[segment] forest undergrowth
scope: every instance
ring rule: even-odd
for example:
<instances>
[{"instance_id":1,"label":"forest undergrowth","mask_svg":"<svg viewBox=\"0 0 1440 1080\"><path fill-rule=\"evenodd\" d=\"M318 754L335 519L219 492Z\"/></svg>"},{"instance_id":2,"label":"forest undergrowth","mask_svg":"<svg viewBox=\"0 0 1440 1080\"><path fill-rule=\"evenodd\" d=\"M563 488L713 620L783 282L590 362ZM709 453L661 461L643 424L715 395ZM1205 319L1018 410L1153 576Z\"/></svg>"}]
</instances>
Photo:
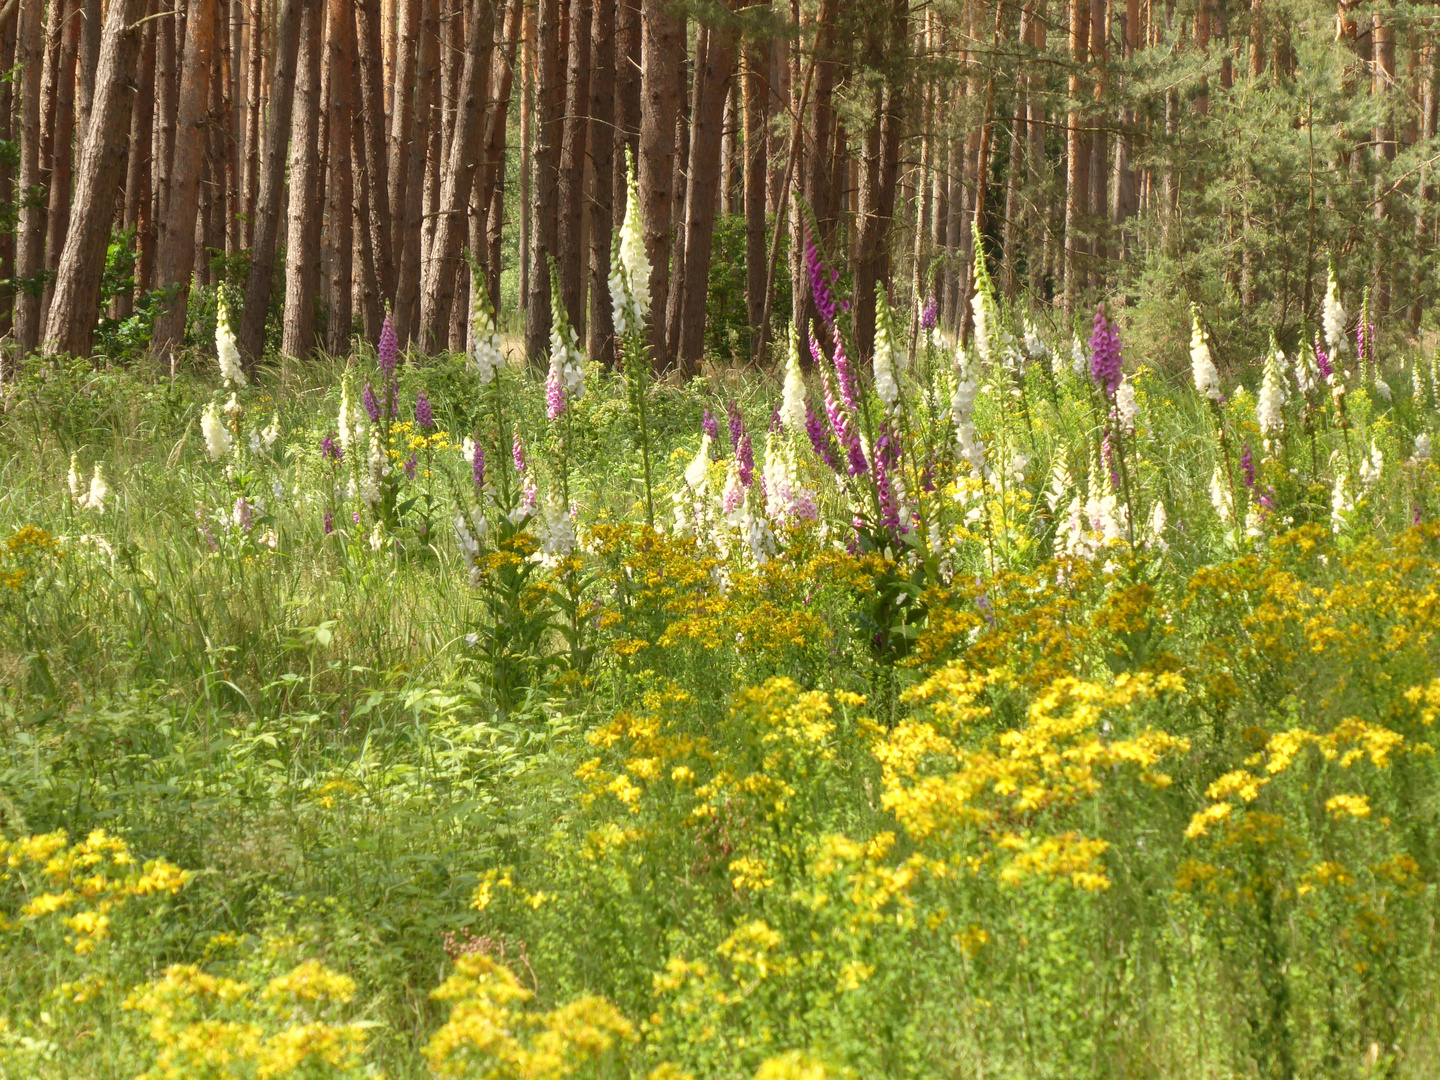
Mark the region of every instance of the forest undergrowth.
<instances>
[{"instance_id":1,"label":"forest undergrowth","mask_svg":"<svg viewBox=\"0 0 1440 1080\"><path fill-rule=\"evenodd\" d=\"M980 261L973 341L959 348L919 312L913 341L881 300L874 360L851 359L848 316L812 246L809 273L821 318L776 377L719 368L686 385L653 381L643 360L645 296L613 281L624 369L588 364L559 308L547 375L506 362L480 294L472 355L400 356L391 332L351 357L243 374L222 308L217 357L173 374L36 358L5 391L0 459L0 1075L11 1077L881 1077L1421 1077L1437 1069L1437 620L1440 616L1440 487L1431 453L1440 389L1431 359L1379 355L1367 312L1348 318L1334 284L1315 340L1221 373L1195 312L1189 372L1166 372L1122 351L1123 326L1102 309L1072 338L998 306Z\"/></svg>"}]
</instances>

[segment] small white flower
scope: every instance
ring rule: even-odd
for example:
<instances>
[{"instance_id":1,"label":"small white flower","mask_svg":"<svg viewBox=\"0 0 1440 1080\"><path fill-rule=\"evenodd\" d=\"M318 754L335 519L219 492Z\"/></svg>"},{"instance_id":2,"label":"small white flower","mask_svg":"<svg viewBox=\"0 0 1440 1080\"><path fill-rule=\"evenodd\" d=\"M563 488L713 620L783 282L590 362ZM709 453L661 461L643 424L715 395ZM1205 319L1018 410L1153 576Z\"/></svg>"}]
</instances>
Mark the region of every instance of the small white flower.
<instances>
[{"instance_id":1,"label":"small white flower","mask_svg":"<svg viewBox=\"0 0 1440 1080\"><path fill-rule=\"evenodd\" d=\"M1215 510L1222 523L1229 525L1233 519L1233 514L1229 496L1229 491L1222 473L1221 466L1217 464L1212 474L1209 487L1210 499Z\"/></svg>"},{"instance_id":2,"label":"small white flower","mask_svg":"<svg viewBox=\"0 0 1440 1080\"><path fill-rule=\"evenodd\" d=\"M1115 404L1117 414L1126 432L1133 435L1135 431L1138 413L1134 387L1127 376L1123 378L1116 391Z\"/></svg>"},{"instance_id":3,"label":"small white flower","mask_svg":"<svg viewBox=\"0 0 1440 1080\"><path fill-rule=\"evenodd\" d=\"M882 296L877 296L877 322L874 346L873 371L876 393L888 410L893 411L899 400L900 392L895 373L894 353L888 308Z\"/></svg>"},{"instance_id":4,"label":"small white flower","mask_svg":"<svg viewBox=\"0 0 1440 1080\"><path fill-rule=\"evenodd\" d=\"M1377 444L1372 440L1370 454L1361 460L1359 468L1359 477L1364 487L1368 488L1374 485L1380 478L1383 472L1384 461L1383 455Z\"/></svg>"},{"instance_id":5,"label":"small white flower","mask_svg":"<svg viewBox=\"0 0 1440 1080\"><path fill-rule=\"evenodd\" d=\"M1221 396L1220 379L1208 346L1208 333L1201 327L1197 309L1192 309L1192 334L1190 346L1190 354L1192 361L1192 375L1197 391L1211 400L1218 402Z\"/></svg>"},{"instance_id":6,"label":"small white flower","mask_svg":"<svg viewBox=\"0 0 1440 1080\"><path fill-rule=\"evenodd\" d=\"M1429 460L1431 456L1431 440L1427 433L1422 432L1416 435L1414 446L1414 460L1418 463L1424 462Z\"/></svg>"},{"instance_id":7,"label":"small white flower","mask_svg":"<svg viewBox=\"0 0 1440 1080\"><path fill-rule=\"evenodd\" d=\"M272 419L271 423L262 433L262 438L264 447L267 452L272 448L278 439L280 433L278 423L278 413L272 415Z\"/></svg>"},{"instance_id":8,"label":"small white flower","mask_svg":"<svg viewBox=\"0 0 1440 1080\"><path fill-rule=\"evenodd\" d=\"M1262 433L1267 439L1278 437L1283 429L1283 406L1285 397L1281 366L1283 355L1272 343L1272 348L1265 361L1263 382L1257 400L1257 421Z\"/></svg>"},{"instance_id":9,"label":"small white flower","mask_svg":"<svg viewBox=\"0 0 1440 1080\"><path fill-rule=\"evenodd\" d=\"M709 453L711 442L711 436L707 433L702 433L702 439L700 449L685 470L684 479L687 486L697 492L703 492L705 485L709 462Z\"/></svg>"},{"instance_id":10,"label":"small white flower","mask_svg":"<svg viewBox=\"0 0 1440 1080\"><path fill-rule=\"evenodd\" d=\"M1373 386L1377 394L1387 402L1393 401L1393 394L1389 384L1377 374L1374 380Z\"/></svg>"},{"instance_id":11,"label":"small white flower","mask_svg":"<svg viewBox=\"0 0 1440 1080\"><path fill-rule=\"evenodd\" d=\"M242 366L235 336L229 325L228 313L222 292L218 299L216 332L215 337L219 369L225 385L245 386L247 381Z\"/></svg>"},{"instance_id":12,"label":"small white flower","mask_svg":"<svg viewBox=\"0 0 1440 1080\"><path fill-rule=\"evenodd\" d=\"M1157 500L1153 508L1148 528L1148 536L1153 546L1162 551L1168 551L1168 543L1165 538L1165 534L1168 522L1164 501Z\"/></svg>"},{"instance_id":13,"label":"small white flower","mask_svg":"<svg viewBox=\"0 0 1440 1080\"><path fill-rule=\"evenodd\" d=\"M208 455L212 461L219 461L225 458L231 450L232 444L231 436L221 417L219 409L215 403L211 402L206 406L201 419L201 427Z\"/></svg>"},{"instance_id":14,"label":"small white flower","mask_svg":"<svg viewBox=\"0 0 1440 1080\"><path fill-rule=\"evenodd\" d=\"M489 309L488 299L483 281L475 281L472 286L474 301L472 309L472 357L481 385L487 385L492 382L497 372L504 364L500 340L493 315Z\"/></svg>"},{"instance_id":15,"label":"small white flower","mask_svg":"<svg viewBox=\"0 0 1440 1080\"><path fill-rule=\"evenodd\" d=\"M73 501L80 502L82 495L82 482L78 470L78 453L72 453L67 478L68 487Z\"/></svg>"},{"instance_id":16,"label":"small white flower","mask_svg":"<svg viewBox=\"0 0 1440 1080\"><path fill-rule=\"evenodd\" d=\"M1347 347L1347 337L1345 331L1346 315L1339 299L1339 290L1333 264L1328 269L1327 292L1323 307L1323 326L1330 355L1335 359Z\"/></svg>"},{"instance_id":17,"label":"small white flower","mask_svg":"<svg viewBox=\"0 0 1440 1080\"><path fill-rule=\"evenodd\" d=\"M105 502L110 490L102 474L101 464L96 463L88 491L81 501L81 507L103 514L105 510Z\"/></svg>"},{"instance_id":18,"label":"small white flower","mask_svg":"<svg viewBox=\"0 0 1440 1080\"><path fill-rule=\"evenodd\" d=\"M619 232L618 259L614 260L609 280L615 333L620 337L643 328L651 303L649 280L651 267L645 248L639 195L634 163L627 148L628 181L625 216Z\"/></svg>"}]
</instances>

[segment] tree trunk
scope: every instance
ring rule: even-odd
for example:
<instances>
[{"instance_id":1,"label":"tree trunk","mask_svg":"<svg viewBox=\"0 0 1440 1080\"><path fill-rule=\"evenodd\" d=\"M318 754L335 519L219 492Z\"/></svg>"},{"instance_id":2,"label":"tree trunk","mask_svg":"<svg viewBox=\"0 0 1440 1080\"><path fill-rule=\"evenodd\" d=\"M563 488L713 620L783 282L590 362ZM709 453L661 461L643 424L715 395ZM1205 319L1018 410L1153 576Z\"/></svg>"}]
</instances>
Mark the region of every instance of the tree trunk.
<instances>
[{"instance_id":1,"label":"tree trunk","mask_svg":"<svg viewBox=\"0 0 1440 1080\"><path fill-rule=\"evenodd\" d=\"M1070 7L1070 39L1072 67L1068 86L1071 105L1066 124L1066 162L1065 243L1063 277L1064 310L1067 315L1073 314L1080 281L1079 256L1084 246L1080 236L1083 215L1088 205L1089 165L1086 140L1082 128L1083 118L1078 105L1085 91L1084 68L1089 58L1090 4L1085 0L1072 0Z\"/></svg>"},{"instance_id":2,"label":"tree trunk","mask_svg":"<svg viewBox=\"0 0 1440 1080\"><path fill-rule=\"evenodd\" d=\"M60 43L53 72L54 81L42 105L47 114L41 122L48 120L49 132L43 143L50 149L45 268L51 279L46 286L41 303L41 322L45 321L53 293L53 276L57 271L69 228L75 146L84 140L84 130L75 131L77 63L83 25L81 4L76 0L63 4L58 0L54 0L54 10L63 9Z\"/></svg>"},{"instance_id":3,"label":"tree trunk","mask_svg":"<svg viewBox=\"0 0 1440 1080\"><path fill-rule=\"evenodd\" d=\"M286 146L291 125L302 9L307 6L306 0L283 0L274 49L269 118L267 125L257 201L251 261L246 283L244 306L238 344L248 372L254 372L264 351L266 325L274 275L275 251L281 217L284 213Z\"/></svg>"},{"instance_id":4,"label":"tree trunk","mask_svg":"<svg viewBox=\"0 0 1440 1080\"><path fill-rule=\"evenodd\" d=\"M356 45L356 18L350 0L328 0L327 31L327 62L330 68L328 94L328 177L326 185L326 209L329 232L329 277L326 349L332 356L348 355L353 321L354 236L353 223L354 190L351 140L354 110L353 70Z\"/></svg>"},{"instance_id":5,"label":"tree trunk","mask_svg":"<svg viewBox=\"0 0 1440 1080\"><path fill-rule=\"evenodd\" d=\"M477 240L471 243L476 257L483 251L486 270L485 286L489 289L492 310L499 311L501 275L503 268L502 248L509 106L514 84L514 73L526 9L520 0L508 0L502 42L497 48L499 64L492 65L493 105L488 114L485 156L485 182L477 205L485 213L483 246ZM524 253L524 235L522 230L520 251Z\"/></svg>"},{"instance_id":6,"label":"tree trunk","mask_svg":"<svg viewBox=\"0 0 1440 1080\"><path fill-rule=\"evenodd\" d=\"M92 108L96 84L103 17L101 0L82 0L80 7L82 18L79 30L79 59L77 97L78 116L75 128L81 140L85 137ZM77 155L83 151L77 142Z\"/></svg>"},{"instance_id":7,"label":"tree trunk","mask_svg":"<svg viewBox=\"0 0 1440 1080\"><path fill-rule=\"evenodd\" d=\"M743 191L746 238L746 306L752 346L746 351L753 354L754 342L759 339L764 308L767 272L766 198L769 173L767 107L769 88L770 49L768 41L760 40L747 51L743 83L744 184Z\"/></svg>"},{"instance_id":8,"label":"tree trunk","mask_svg":"<svg viewBox=\"0 0 1440 1080\"><path fill-rule=\"evenodd\" d=\"M318 151L324 12L317 4L305 4L299 52L290 146L290 193L287 233L282 355L302 359L308 357L315 345L315 301L318 290L319 264L318 233L311 224L321 213L321 181Z\"/></svg>"},{"instance_id":9,"label":"tree trunk","mask_svg":"<svg viewBox=\"0 0 1440 1080\"><path fill-rule=\"evenodd\" d=\"M132 86L141 43L139 20L142 0L111 0L100 52L91 117L90 137L86 139L77 177L71 227L60 262L54 294L43 337L49 350L83 356L89 353L91 337L98 314L99 293L129 122Z\"/></svg>"},{"instance_id":10,"label":"tree trunk","mask_svg":"<svg viewBox=\"0 0 1440 1080\"><path fill-rule=\"evenodd\" d=\"M592 38L591 11L593 0L570 0L570 28L567 85L560 154L557 217L557 266L562 299L571 324L582 338L585 332L585 313L583 303L583 285L582 216L585 199L584 182L590 91L591 42Z\"/></svg>"},{"instance_id":11,"label":"tree trunk","mask_svg":"<svg viewBox=\"0 0 1440 1080\"><path fill-rule=\"evenodd\" d=\"M125 197L121 227L132 233L136 256L133 288L124 290L115 299L115 316L122 320L133 314L136 291L148 288L150 262L153 257L153 243L150 233L149 197L151 140L154 109L153 94L137 93L132 113L128 156L126 164ZM144 23L137 85L142 88L153 85L156 45L157 19L147 18ZM154 0L147 4L147 13L153 15Z\"/></svg>"},{"instance_id":12,"label":"tree trunk","mask_svg":"<svg viewBox=\"0 0 1440 1080\"><path fill-rule=\"evenodd\" d=\"M173 11L157 20L157 64L155 84L155 125L152 151L153 201L153 220L158 224L164 216L170 192L177 114L177 76L178 58L176 42L179 32L180 10L177 4Z\"/></svg>"},{"instance_id":13,"label":"tree trunk","mask_svg":"<svg viewBox=\"0 0 1440 1080\"><path fill-rule=\"evenodd\" d=\"M647 254L652 267L650 281L652 362L658 369L666 366L665 343L665 312L667 307L672 239L672 204L676 149L676 128L681 92L679 73L684 44L680 24L667 0L642 0L642 74L638 180Z\"/></svg>"},{"instance_id":14,"label":"tree trunk","mask_svg":"<svg viewBox=\"0 0 1440 1080\"><path fill-rule=\"evenodd\" d=\"M431 257L424 285L420 329L421 346L425 350L438 349L449 341L448 322L458 280L465 265L461 250L466 234L465 214L477 165L479 139L483 131L494 45L494 5L483 0L473 4L458 91L456 122L443 181Z\"/></svg>"},{"instance_id":15,"label":"tree trunk","mask_svg":"<svg viewBox=\"0 0 1440 1080\"><path fill-rule=\"evenodd\" d=\"M1022 60L1017 66L1014 82L1012 122L1007 173L1002 245L1001 291L1007 300L1013 300L1018 290L1017 266L1020 254L1022 178L1025 172L1025 149L1028 136L1027 125L1028 87L1025 77L1020 73L1026 63ZM1034 0L1029 0L1021 10L1018 38L1022 57L1026 56L1033 45L1033 31L1035 16Z\"/></svg>"},{"instance_id":16,"label":"tree trunk","mask_svg":"<svg viewBox=\"0 0 1440 1080\"><path fill-rule=\"evenodd\" d=\"M704 350L709 268L717 206L717 188L720 180L721 130L734 69L735 45L732 33L717 28L709 33L705 55L697 59L697 94L691 129L690 178L687 188L684 293L682 298L679 340L679 355L682 377L691 378L699 373Z\"/></svg>"},{"instance_id":17,"label":"tree trunk","mask_svg":"<svg viewBox=\"0 0 1440 1080\"><path fill-rule=\"evenodd\" d=\"M18 191L20 195L19 225L16 249L16 273L20 280L14 307L14 329L20 356L35 350L39 339L39 292L31 284L43 267L44 221L45 211L38 199L27 197L40 186L40 96L44 43L44 13L39 3L21 4L18 13L16 59L20 89ZM14 370L4 373L13 379Z\"/></svg>"},{"instance_id":18,"label":"tree trunk","mask_svg":"<svg viewBox=\"0 0 1440 1080\"><path fill-rule=\"evenodd\" d=\"M415 136L416 76L422 0L398 0L396 47L388 160L388 208L391 231L388 244L392 260L396 260L396 284L389 291L398 286L398 264L403 261L404 239L406 234L407 188L411 176L410 162L417 149L425 144Z\"/></svg>"},{"instance_id":19,"label":"tree trunk","mask_svg":"<svg viewBox=\"0 0 1440 1080\"><path fill-rule=\"evenodd\" d=\"M623 219L628 190L627 149L631 161L638 162L641 109L641 73L642 51L641 0L615 0L615 88L612 187L614 195L613 217L617 223Z\"/></svg>"},{"instance_id":20,"label":"tree trunk","mask_svg":"<svg viewBox=\"0 0 1440 1080\"><path fill-rule=\"evenodd\" d=\"M400 253L394 315L394 327L401 344L409 344L417 314L424 234L423 221L427 163L433 131L434 91L439 69L437 0L422 0L414 90L397 82L397 90L414 94L413 137L405 151L404 210L401 220Z\"/></svg>"},{"instance_id":21,"label":"tree trunk","mask_svg":"<svg viewBox=\"0 0 1440 1080\"><path fill-rule=\"evenodd\" d=\"M395 266L392 252L393 232L389 197L390 161L386 139L381 37L381 0L356 0L356 22L359 50L360 115L363 123L363 177L361 183L369 193L369 212L361 226L363 244L367 245L372 254L380 296L387 300L393 299L395 284Z\"/></svg>"},{"instance_id":22,"label":"tree trunk","mask_svg":"<svg viewBox=\"0 0 1440 1080\"><path fill-rule=\"evenodd\" d=\"M242 228L242 245L251 249L255 242L255 220L260 168L261 95L262 79L264 0L251 0L253 7L248 33L249 50L246 95L245 135L246 158L242 210L244 217Z\"/></svg>"},{"instance_id":23,"label":"tree trunk","mask_svg":"<svg viewBox=\"0 0 1440 1080\"><path fill-rule=\"evenodd\" d=\"M156 319L150 348L159 356L183 344L195 250L194 239L207 119L206 99L214 50L215 0L190 0L188 23L180 89L173 178L169 200L158 220L158 236L155 287L174 291L173 299Z\"/></svg>"},{"instance_id":24,"label":"tree trunk","mask_svg":"<svg viewBox=\"0 0 1440 1080\"><path fill-rule=\"evenodd\" d=\"M536 17L535 92L532 120L533 189L529 257L529 278L526 298L526 326L525 349L528 361L537 365L547 353L551 323L550 296L550 260L554 256L557 241L558 123L554 102L558 78L558 44L561 0L539 0Z\"/></svg>"},{"instance_id":25,"label":"tree trunk","mask_svg":"<svg viewBox=\"0 0 1440 1080\"><path fill-rule=\"evenodd\" d=\"M588 357L608 370L614 367L613 315L608 284L615 221L613 215L615 198L613 161L615 145L617 39L615 33L616 0L595 0L592 35L595 43L590 76L590 96L589 155L592 163L591 220L589 263L589 316L586 341Z\"/></svg>"},{"instance_id":26,"label":"tree trunk","mask_svg":"<svg viewBox=\"0 0 1440 1080\"><path fill-rule=\"evenodd\" d=\"M677 117L676 136L676 154L672 184L672 214L674 225L674 236L671 264L672 269L668 288L667 307L663 314L665 325L665 357L672 358L679 356L682 306L685 294L685 278L688 265L685 255L687 237L687 182L690 176L690 147L691 121L698 109L697 95L704 95L707 68L705 62L710 34L704 25L697 22L694 51L695 62L688 66L683 59L680 77L682 88L686 85L686 66L693 68L683 106ZM688 36L682 26L682 39Z\"/></svg>"}]
</instances>

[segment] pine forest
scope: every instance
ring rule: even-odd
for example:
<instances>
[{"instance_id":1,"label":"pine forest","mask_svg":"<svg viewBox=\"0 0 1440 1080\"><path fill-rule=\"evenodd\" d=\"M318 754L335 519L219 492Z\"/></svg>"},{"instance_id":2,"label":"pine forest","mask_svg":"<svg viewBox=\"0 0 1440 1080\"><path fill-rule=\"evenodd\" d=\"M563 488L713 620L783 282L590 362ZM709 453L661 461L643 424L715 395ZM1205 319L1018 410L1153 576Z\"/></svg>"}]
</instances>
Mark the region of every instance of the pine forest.
<instances>
[{"instance_id":1,"label":"pine forest","mask_svg":"<svg viewBox=\"0 0 1440 1080\"><path fill-rule=\"evenodd\" d=\"M0 0L0 1080L1428 1080L1440 1073L1440 409L1440 7L1384 0Z\"/></svg>"}]
</instances>

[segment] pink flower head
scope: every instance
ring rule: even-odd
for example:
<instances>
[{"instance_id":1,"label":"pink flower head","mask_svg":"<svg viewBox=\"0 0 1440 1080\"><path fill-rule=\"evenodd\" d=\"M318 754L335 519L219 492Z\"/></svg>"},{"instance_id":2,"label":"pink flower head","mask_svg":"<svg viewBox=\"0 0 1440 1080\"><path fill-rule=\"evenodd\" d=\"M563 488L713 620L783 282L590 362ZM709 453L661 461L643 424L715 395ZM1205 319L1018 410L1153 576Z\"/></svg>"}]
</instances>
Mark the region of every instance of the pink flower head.
<instances>
[{"instance_id":1,"label":"pink flower head","mask_svg":"<svg viewBox=\"0 0 1440 1080\"><path fill-rule=\"evenodd\" d=\"M1107 398L1113 400L1122 378L1121 346L1114 324L1106 319L1104 306L1102 302L1097 308L1094 320L1094 329L1090 340L1091 354L1090 368L1093 380Z\"/></svg>"}]
</instances>

